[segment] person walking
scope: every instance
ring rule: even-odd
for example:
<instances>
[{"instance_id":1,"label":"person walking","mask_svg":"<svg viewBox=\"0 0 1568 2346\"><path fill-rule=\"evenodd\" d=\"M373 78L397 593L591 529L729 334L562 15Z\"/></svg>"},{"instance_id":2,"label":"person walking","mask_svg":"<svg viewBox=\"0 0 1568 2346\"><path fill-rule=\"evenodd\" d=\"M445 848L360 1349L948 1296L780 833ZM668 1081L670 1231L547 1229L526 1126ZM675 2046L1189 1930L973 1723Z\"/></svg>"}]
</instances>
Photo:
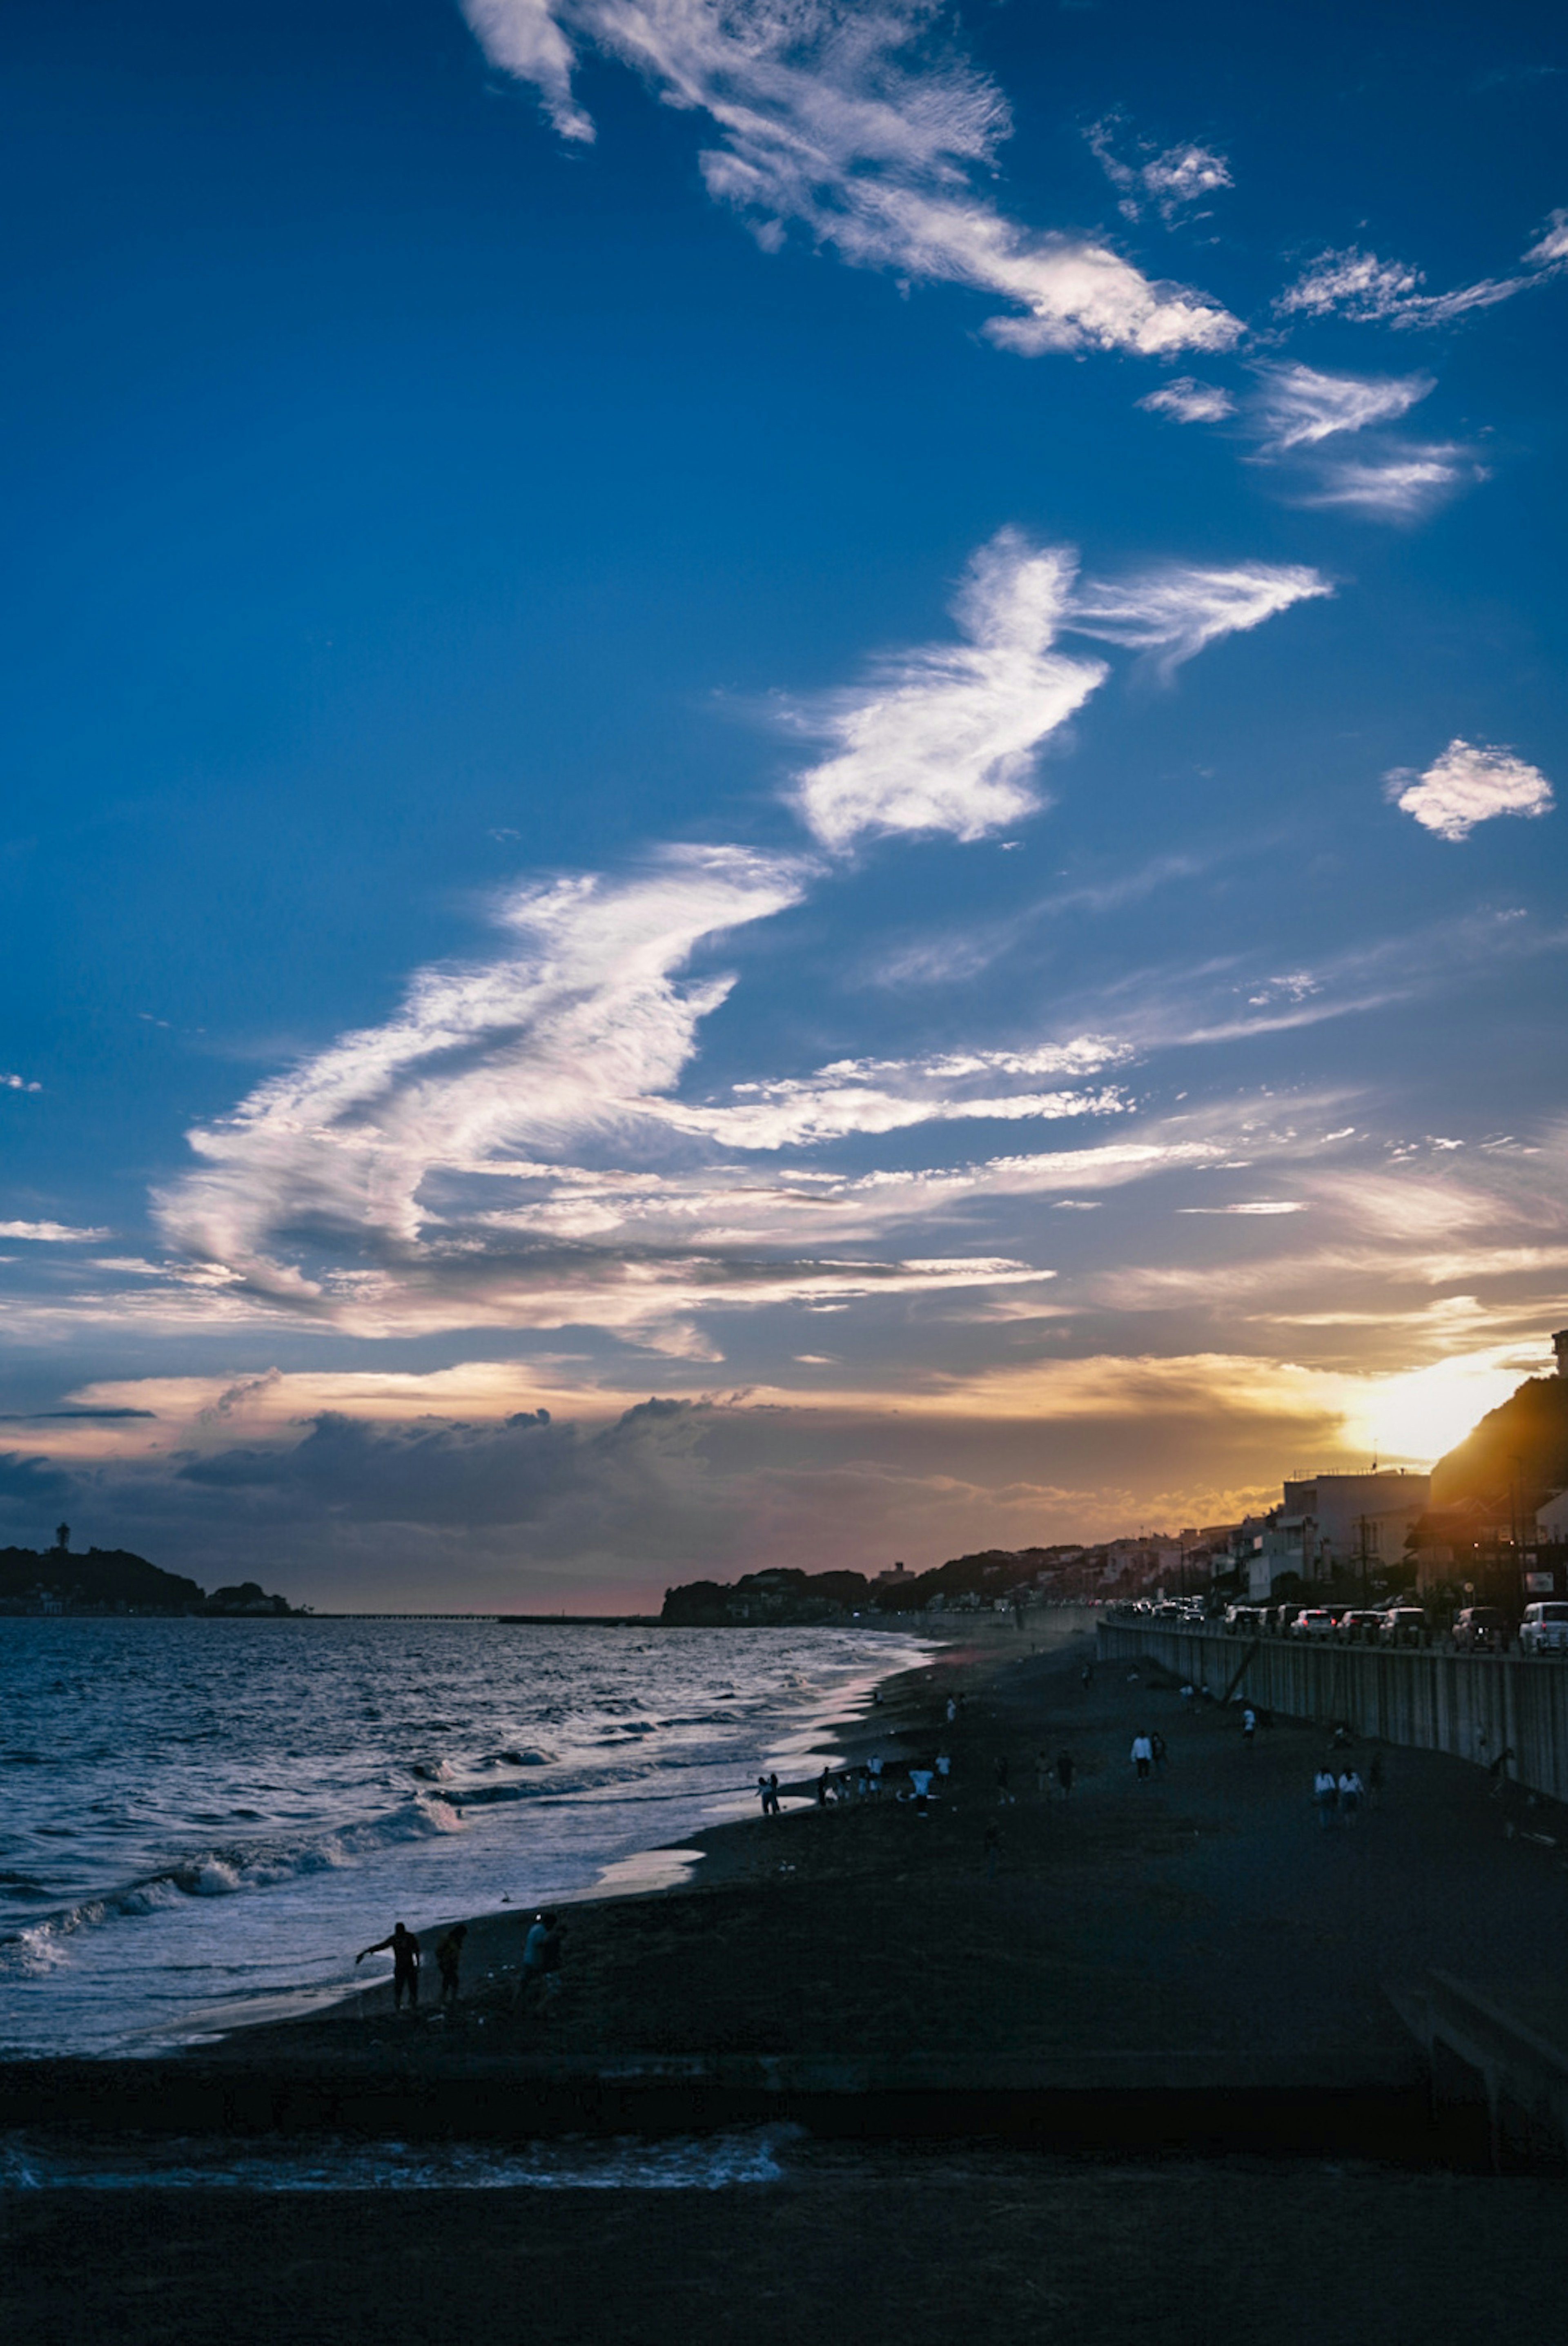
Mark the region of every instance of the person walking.
<instances>
[{"instance_id":1,"label":"person walking","mask_svg":"<svg viewBox=\"0 0 1568 2346\"><path fill-rule=\"evenodd\" d=\"M1006 1755L999 1755L995 1760L993 1772L999 1804L1011 1804L1013 1798L1009 1788L1009 1762Z\"/></svg>"},{"instance_id":2,"label":"person walking","mask_svg":"<svg viewBox=\"0 0 1568 2346\"><path fill-rule=\"evenodd\" d=\"M869 1762L869 1774L871 1790L873 1795L881 1796L883 1762L881 1753L872 1753Z\"/></svg>"},{"instance_id":3,"label":"person walking","mask_svg":"<svg viewBox=\"0 0 1568 2346\"><path fill-rule=\"evenodd\" d=\"M459 2000L461 1965L463 1944L467 1933L466 1925L458 1923L436 1943L435 1957L441 1982L440 1999L442 2006L455 2005Z\"/></svg>"},{"instance_id":4,"label":"person walking","mask_svg":"<svg viewBox=\"0 0 1568 2346\"><path fill-rule=\"evenodd\" d=\"M994 1877L1003 1838L1000 1825L993 1817L986 1824L983 1845L988 1880Z\"/></svg>"},{"instance_id":5,"label":"person walking","mask_svg":"<svg viewBox=\"0 0 1568 2346\"><path fill-rule=\"evenodd\" d=\"M1074 1763L1072 1754L1064 1749L1058 1753L1055 1763L1056 1777L1064 1798L1072 1793L1074 1777Z\"/></svg>"},{"instance_id":6,"label":"person walking","mask_svg":"<svg viewBox=\"0 0 1568 2346\"><path fill-rule=\"evenodd\" d=\"M1348 1824L1353 1824L1360 1810L1364 1788L1359 1771L1352 1768L1340 1772L1337 1786L1339 1811Z\"/></svg>"},{"instance_id":7,"label":"person walking","mask_svg":"<svg viewBox=\"0 0 1568 2346\"><path fill-rule=\"evenodd\" d=\"M1250 1750L1253 1747L1257 1723L1257 1713L1251 1706L1247 1706L1243 1711L1241 1725L1245 1749Z\"/></svg>"},{"instance_id":8,"label":"person walking","mask_svg":"<svg viewBox=\"0 0 1568 2346\"><path fill-rule=\"evenodd\" d=\"M1314 1794L1321 1828L1327 1831L1334 1824L1339 1796L1337 1778L1331 1767L1325 1765L1320 1767L1315 1778Z\"/></svg>"},{"instance_id":9,"label":"person walking","mask_svg":"<svg viewBox=\"0 0 1568 2346\"><path fill-rule=\"evenodd\" d=\"M399 1921L389 1937L361 1951L355 1958L355 1968L371 1953L391 1950L393 1959L393 1981L394 2010L401 2010L406 1991L412 2014L418 2010L421 1952L419 1940Z\"/></svg>"},{"instance_id":10,"label":"person walking","mask_svg":"<svg viewBox=\"0 0 1568 2346\"><path fill-rule=\"evenodd\" d=\"M1156 1730L1149 1738L1156 1775L1163 1777L1168 1754L1166 1741L1162 1735Z\"/></svg>"},{"instance_id":11,"label":"person walking","mask_svg":"<svg viewBox=\"0 0 1568 2346\"><path fill-rule=\"evenodd\" d=\"M1139 1780L1146 1780L1150 1776L1154 1755L1152 1739L1146 1732L1141 1731L1135 1735L1131 1747L1130 1759Z\"/></svg>"},{"instance_id":12,"label":"person walking","mask_svg":"<svg viewBox=\"0 0 1568 2346\"><path fill-rule=\"evenodd\" d=\"M770 1772L767 1780L767 1790L765 1812L776 1817L781 1815L779 1778L776 1772Z\"/></svg>"},{"instance_id":13,"label":"person walking","mask_svg":"<svg viewBox=\"0 0 1568 2346\"><path fill-rule=\"evenodd\" d=\"M825 1765L817 1781L817 1803L820 1808L825 1808L831 1795L832 1780L830 1768Z\"/></svg>"},{"instance_id":14,"label":"person walking","mask_svg":"<svg viewBox=\"0 0 1568 2346\"><path fill-rule=\"evenodd\" d=\"M934 1771L931 1769L912 1767L908 1770L916 1812L923 1816L928 1814Z\"/></svg>"},{"instance_id":15,"label":"person walking","mask_svg":"<svg viewBox=\"0 0 1568 2346\"><path fill-rule=\"evenodd\" d=\"M556 1993L563 1959L564 1927L554 1909L538 1912L524 1942L518 1994L520 2004L537 1988L546 1997Z\"/></svg>"},{"instance_id":16,"label":"person walking","mask_svg":"<svg viewBox=\"0 0 1568 2346\"><path fill-rule=\"evenodd\" d=\"M1382 1790L1384 1782L1384 1764L1381 1750L1374 1750L1368 1770L1367 1787L1370 1800L1376 1800Z\"/></svg>"},{"instance_id":17,"label":"person walking","mask_svg":"<svg viewBox=\"0 0 1568 2346\"><path fill-rule=\"evenodd\" d=\"M945 1702L946 1724L951 1727L955 1723L958 1713L957 1700L951 1694Z\"/></svg>"}]
</instances>

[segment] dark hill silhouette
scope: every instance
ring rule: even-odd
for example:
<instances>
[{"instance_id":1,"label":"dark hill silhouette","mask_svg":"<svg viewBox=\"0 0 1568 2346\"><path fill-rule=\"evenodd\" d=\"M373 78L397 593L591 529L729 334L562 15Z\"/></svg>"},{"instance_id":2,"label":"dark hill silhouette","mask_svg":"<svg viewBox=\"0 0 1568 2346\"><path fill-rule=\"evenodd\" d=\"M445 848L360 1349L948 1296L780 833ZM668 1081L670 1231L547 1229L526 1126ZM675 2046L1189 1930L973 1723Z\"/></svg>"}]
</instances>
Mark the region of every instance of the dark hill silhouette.
<instances>
[{"instance_id":1,"label":"dark hill silhouette","mask_svg":"<svg viewBox=\"0 0 1568 2346\"><path fill-rule=\"evenodd\" d=\"M1568 1486L1568 1377L1554 1375L1528 1380L1503 1403L1487 1414L1462 1442L1439 1461L1432 1472L1431 1493L1433 1507L1451 1507L1474 1501L1504 1518L1516 1507L1521 1516L1530 1517L1549 1494Z\"/></svg>"},{"instance_id":2,"label":"dark hill silhouette","mask_svg":"<svg viewBox=\"0 0 1568 2346\"><path fill-rule=\"evenodd\" d=\"M210 1599L197 1581L168 1571L128 1551L94 1548L80 1554L57 1546L44 1553L13 1546L0 1551L0 1610L36 1610L41 1590L68 1611L129 1610L164 1614L288 1614L291 1609L283 1598L266 1596L257 1582L218 1590Z\"/></svg>"}]
</instances>

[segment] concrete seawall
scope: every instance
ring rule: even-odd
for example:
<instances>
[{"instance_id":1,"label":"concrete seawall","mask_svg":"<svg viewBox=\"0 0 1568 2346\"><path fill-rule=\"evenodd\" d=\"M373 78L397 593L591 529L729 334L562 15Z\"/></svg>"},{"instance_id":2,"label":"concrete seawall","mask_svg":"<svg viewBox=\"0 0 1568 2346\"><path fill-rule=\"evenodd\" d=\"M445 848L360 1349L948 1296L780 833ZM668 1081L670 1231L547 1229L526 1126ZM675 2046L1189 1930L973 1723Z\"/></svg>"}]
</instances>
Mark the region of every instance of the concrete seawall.
<instances>
[{"instance_id":1,"label":"concrete seawall","mask_svg":"<svg viewBox=\"0 0 1568 2346\"><path fill-rule=\"evenodd\" d=\"M1399 1745L1438 1750L1486 1768L1510 1749L1509 1774L1532 1790L1568 1802L1568 1664L1543 1658L1319 1644L1287 1637L1253 1638L1102 1617L1097 1626L1099 1655L1110 1664L1149 1657L1180 1677L1222 1696L1227 1690L1291 1717L1348 1725L1358 1732Z\"/></svg>"}]
</instances>

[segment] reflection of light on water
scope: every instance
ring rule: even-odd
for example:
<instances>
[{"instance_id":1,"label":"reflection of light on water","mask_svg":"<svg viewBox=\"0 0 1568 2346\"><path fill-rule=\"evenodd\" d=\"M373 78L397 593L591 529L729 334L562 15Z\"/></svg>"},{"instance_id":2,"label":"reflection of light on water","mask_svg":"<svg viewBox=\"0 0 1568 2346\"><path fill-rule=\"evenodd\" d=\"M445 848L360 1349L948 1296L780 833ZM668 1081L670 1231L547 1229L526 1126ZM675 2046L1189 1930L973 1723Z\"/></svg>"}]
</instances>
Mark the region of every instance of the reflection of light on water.
<instances>
[{"instance_id":1,"label":"reflection of light on water","mask_svg":"<svg viewBox=\"0 0 1568 2346\"><path fill-rule=\"evenodd\" d=\"M705 1852L696 1849L669 1848L639 1852L603 1867L591 1894L633 1894L682 1886Z\"/></svg>"},{"instance_id":2,"label":"reflection of light on water","mask_svg":"<svg viewBox=\"0 0 1568 2346\"><path fill-rule=\"evenodd\" d=\"M1522 1378L1540 1370L1533 1359L1522 1363L1514 1348L1497 1347L1479 1353L1448 1359L1419 1370L1357 1381L1357 1390L1347 1401L1343 1439L1353 1448L1378 1453L1384 1461L1428 1465L1465 1438L1481 1417L1509 1398Z\"/></svg>"}]
</instances>

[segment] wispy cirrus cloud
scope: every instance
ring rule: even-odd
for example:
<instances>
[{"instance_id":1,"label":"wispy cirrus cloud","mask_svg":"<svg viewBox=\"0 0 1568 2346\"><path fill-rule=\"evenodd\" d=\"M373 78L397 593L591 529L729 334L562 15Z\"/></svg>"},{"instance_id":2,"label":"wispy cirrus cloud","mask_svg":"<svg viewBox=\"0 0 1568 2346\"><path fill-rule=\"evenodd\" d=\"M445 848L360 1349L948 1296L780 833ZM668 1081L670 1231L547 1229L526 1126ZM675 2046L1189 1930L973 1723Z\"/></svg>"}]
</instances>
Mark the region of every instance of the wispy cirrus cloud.
<instances>
[{"instance_id":1,"label":"wispy cirrus cloud","mask_svg":"<svg viewBox=\"0 0 1568 2346\"><path fill-rule=\"evenodd\" d=\"M699 159L708 192L748 218L764 247L776 248L795 225L854 264L895 270L912 280L952 282L1003 298L1015 307L985 328L996 343L1026 353L1100 347L1149 353L1229 347L1242 330L1223 306L1198 292L1151 280L1105 243L1089 237L1031 230L1007 218L974 180L990 170L1011 124L1001 91L940 41L936 0L881 0L870 9L808 0L779 7L762 0L462 0L468 21L492 63L535 87L556 129L574 141L592 138L592 125L571 91L577 45L616 57L647 79L665 103L707 117L718 139ZM1162 200L1176 202L1184 165L1166 158L1171 181Z\"/></svg>"},{"instance_id":2,"label":"wispy cirrus cloud","mask_svg":"<svg viewBox=\"0 0 1568 2346\"><path fill-rule=\"evenodd\" d=\"M1071 550L1036 546L1016 531L1004 530L976 556L953 607L965 642L921 648L879 663L868 684L784 708L787 722L835 742L837 754L799 776L791 794L801 821L824 845L841 851L864 833L943 831L968 842L1020 821L1038 808L1033 765L1040 744L1062 727L1105 678L1105 663L1068 655L1055 648L1069 606L1076 565Z\"/></svg>"},{"instance_id":3,"label":"wispy cirrus cloud","mask_svg":"<svg viewBox=\"0 0 1568 2346\"><path fill-rule=\"evenodd\" d=\"M1498 305L1537 285L1568 263L1568 210L1553 210L1536 240L1522 256L1522 273L1483 279L1437 295L1424 292L1425 272L1403 262L1385 260L1357 247L1323 251L1275 301L1278 314L1319 317L1338 314L1354 321L1385 323L1404 330L1443 326L1471 313Z\"/></svg>"},{"instance_id":4,"label":"wispy cirrus cloud","mask_svg":"<svg viewBox=\"0 0 1568 2346\"><path fill-rule=\"evenodd\" d=\"M1297 363L1261 368L1261 390L1253 413L1266 447L1274 454L1317 444L1329 437L1397 420L1427 397L1435 387L1435 378L1422 373L1401 377L1365 377L1329 373Z\"/></svg>"},{"instance_id":5,"label":"wispy cirrus cloud","mask_svg":"<svg viewBox=\"0 0 1568 2346\"><path fill-rule=\"evenodd\" d=\"M1160 671L1166 675L1222 637L1253 628L1302 601L1332 595L1333 587L1314 568L1296 565L1244 564L1223 567L1165 566L1117 582L1087 582L1074 598L1072 625L1076 631L1152 654Z\"/></svg>"},{"instance_id":6,"label":"wispy cirrus cloud","mask_svg":"<svg viewBox=\"0 0 1568 2346\"><path fill-rule=\"evenodd\" d=\"M1502 816L1542 817L1555 804L1552 786L1541 770L1505 750L1473 745L1457 737L1430 767L1419 774L1408 769L1396 770L1386 778L1385 793L1394 804L1440 838L1456 842L1465 840L1479 823Z\"/></svg>"},{"instance_id":7,"label":"wispy cirrus cloud","mask_svg":"<svg viewBox=\"0 0 1568 2346\"><path fill-rule=\"evenodd\" d=\"M1117 110L1092 125L1084 134L1105 175L1118 192L1123 216L1135 222L1151 207L1168 230L1195 215L1204 217L1208 198L1234 186L1227 158L1195 142L1180 143L1160 151L1153 141L1133 135L1125 117ZM1128 160L1117 148L1131 142L1135 159Z\"/></svg>"},{"instance_id":8,"label":"wispy cirrus cloud","mask_svg":"<svg viewBox=\"0 0 1568 2346\"><path fill-rule=\"evenodd\" d=\"M49 1244L73 1244L102 1241L111 1235L108 1229L98 1228L78 1228L50 1220L17 1220L0 1221L0 1239Z\"/></svg>"},{"instance_id":9,"label":"wispy cirrus cloud","mask_svg":"<svg viewBox=\"0 0 1568 2346\"><path fill-rule=\"evenodd\" d=\"M1034 771L1038 753L1105 678L1105 663L1067 655L1056 647L1063 632L1086 636L1149 653L1166 675L1223 635L1253 627L1299 601L1333 591L1317 572L1301 566L1244 564L1221 568L1169 564L1121 580L1076 583L1076 557L1070 548L1039 546L1008 528L980 551L953 607L965 642L921 648L884 659L866 685L781 708L787 723L833 740L838 753L797 777L790 794L802 821L825 846L842 852L866 833L942 832L974 842L1039 810Z\"/></svg>"}]
</instances>

